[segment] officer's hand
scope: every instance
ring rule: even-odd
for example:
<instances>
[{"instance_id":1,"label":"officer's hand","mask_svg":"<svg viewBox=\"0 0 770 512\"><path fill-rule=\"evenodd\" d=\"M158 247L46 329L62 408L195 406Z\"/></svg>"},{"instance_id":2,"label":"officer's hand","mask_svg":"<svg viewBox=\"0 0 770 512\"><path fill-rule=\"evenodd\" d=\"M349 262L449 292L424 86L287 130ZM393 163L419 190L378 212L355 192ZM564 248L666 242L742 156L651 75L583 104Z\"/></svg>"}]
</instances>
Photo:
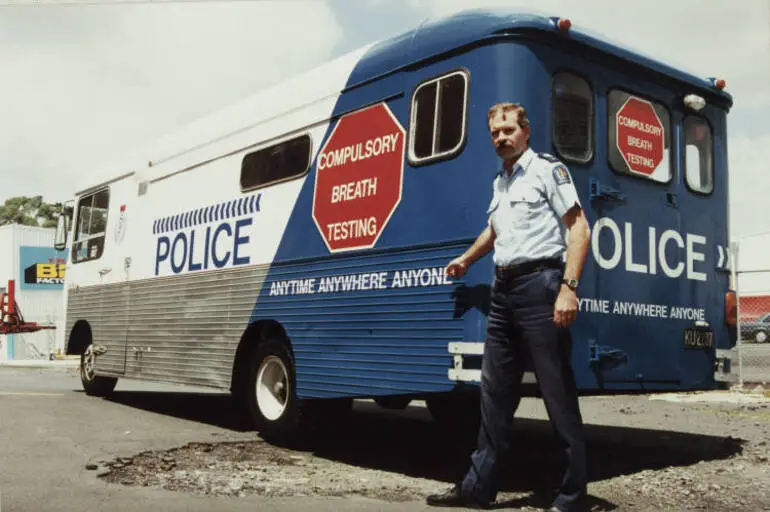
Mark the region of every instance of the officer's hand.
<instances>
[{"instance_id":1,"label":"officer's hand","mask_svg":"<svg viewBox=\"0 0 770 512\"><path fill-rule=\"evenodd\" d=\"M563 284L556 300L554 308L554 323L560 327L567 327L576 319L577 311L577 297L575 291L564 285Z\"/></svg>"},{"instance_id":2,"label":"officer's hand","mask_svg":"<svg viewBox=\"0 0 770 512\"><path fill-rule=\"evenodd\" d=\"M467 270L468 266L466 262L460 257L458 257L450 262L447 266L445 270L446 273L449 277L458 279L463 277Z\"/></svg>"}]
</instances>

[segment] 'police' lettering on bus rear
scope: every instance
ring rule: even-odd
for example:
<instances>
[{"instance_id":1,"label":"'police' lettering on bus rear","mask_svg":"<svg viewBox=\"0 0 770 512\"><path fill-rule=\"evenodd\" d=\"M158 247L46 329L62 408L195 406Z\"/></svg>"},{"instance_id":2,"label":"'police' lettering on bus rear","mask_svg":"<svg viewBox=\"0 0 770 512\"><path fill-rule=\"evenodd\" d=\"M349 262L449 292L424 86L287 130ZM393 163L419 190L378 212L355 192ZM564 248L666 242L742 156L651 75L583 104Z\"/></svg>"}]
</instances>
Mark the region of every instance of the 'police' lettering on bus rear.
<instances>
[{"instance_id":1,"label":"'police' lettering on bus rear","mask_svg":"<svg viewBox=\"0 0 770 512\"><path fill-rule=\"evenodd\" d=\"M601 268L609 270L617 268L622 259L625 271L654 275L658 273L658 268L665 275L671 278L679 278L684 274L688 280L706 281L705 264L705 253L702 248L708 243L704 236L687 233L683 236L678 232L670 229L662 231L659 235L655 227L651 226L647 228L646 232L626 221L622 230L614 220L605 217L598 219L592 229L592 252L595 260Z\"/></svg>"},{"instance_id":2,"label":"'police' lettering on bus rear","mask_svg":"<svg viewBox=\"0 0 770 512\"><path fill-rule=\"evenodd\" d=\"M162 236L157 239L155 272L156 276L169 269L174 274L190 271L207 270L213 268L222 268L228 266L237 266L249 264L250 260L249 256L244 254L244 245L250 243L249 228L253 222L253 218L245 218L232 222L223 222L215 226L200 227L196 229L183 230L171 236Z\"/></svg>"}]
</instances>

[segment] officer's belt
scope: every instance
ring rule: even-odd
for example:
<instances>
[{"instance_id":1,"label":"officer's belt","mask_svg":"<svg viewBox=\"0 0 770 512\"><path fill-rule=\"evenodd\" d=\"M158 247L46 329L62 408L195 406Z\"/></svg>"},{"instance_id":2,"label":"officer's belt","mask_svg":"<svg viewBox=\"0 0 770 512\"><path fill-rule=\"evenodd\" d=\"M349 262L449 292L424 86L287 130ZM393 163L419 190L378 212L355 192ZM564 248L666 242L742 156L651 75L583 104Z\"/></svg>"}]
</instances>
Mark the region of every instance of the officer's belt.
<instances>
[{"instance_id":1,"label":"officer's belt","mask_svg":"<svg viewBox=\"0 0 770 512\"><path fill-rule=\"evenodd\" d=\"M497 279L513 279L520 276L548 268L549 269L560 269L563 267L563 263L561 259L554 258L552 259L543 259L530 261L515 265L507 266L495 266L495 272Z\"/></svg>"}]
</instances>

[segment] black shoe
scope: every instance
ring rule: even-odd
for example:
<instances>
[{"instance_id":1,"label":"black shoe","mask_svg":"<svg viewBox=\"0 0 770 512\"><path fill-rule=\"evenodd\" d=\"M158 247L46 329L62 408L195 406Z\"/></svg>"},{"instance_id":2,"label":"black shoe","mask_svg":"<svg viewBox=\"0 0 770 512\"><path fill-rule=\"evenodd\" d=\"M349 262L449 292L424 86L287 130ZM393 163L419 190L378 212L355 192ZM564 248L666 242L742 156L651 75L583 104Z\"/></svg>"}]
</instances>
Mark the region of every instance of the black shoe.
<instances>
[{"instance_id":1,"label":"black shoe","mask_svg":"<svg viewBox=\"0 0 770 512\"><path fill-rule=\"evenodd\" d=\"M475 509L491 509L491 503L480 501L470 496L462 494L460 485L455 485L453 488L442 494L429 495L426 500L427 504L432 506L449 507L461 507Z\"/></svg>"},{"instance_id":2,"label":"black shoe","mask_svg":"<svg viewBox=\"0 0 770 512\"><path fill-rule=\"evenodd\" d=\"M547 510L547 512L583 512L588 510L588 507L586 507L582 500L577 503L571 506L569 506L557 503L552 504Z\"/></svg>"}]
</instances>

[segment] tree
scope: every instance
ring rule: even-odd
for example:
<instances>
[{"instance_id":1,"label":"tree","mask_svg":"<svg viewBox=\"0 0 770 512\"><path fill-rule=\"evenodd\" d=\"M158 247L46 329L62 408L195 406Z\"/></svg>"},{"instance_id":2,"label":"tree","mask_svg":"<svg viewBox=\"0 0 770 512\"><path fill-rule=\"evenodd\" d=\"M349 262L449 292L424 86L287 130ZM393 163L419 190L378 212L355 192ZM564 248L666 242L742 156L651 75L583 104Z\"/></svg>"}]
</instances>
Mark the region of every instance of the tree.
<instances>
[{"instance_id":1,"label":"tree","mask_svg":"<svg viewBox=\"0 0 770 512\"><path fill-rule=\"evenodd\" d=\"M48 228L56 227L59 213L65 209L62 203L44 203L42 196L27 197L23 196L9 198L5 201L4 205L0 206L0 226L8 224L17 224L29 226L40 226ZM66 208L71 212L72 207Z\"/></svg>"}]
</instances>

